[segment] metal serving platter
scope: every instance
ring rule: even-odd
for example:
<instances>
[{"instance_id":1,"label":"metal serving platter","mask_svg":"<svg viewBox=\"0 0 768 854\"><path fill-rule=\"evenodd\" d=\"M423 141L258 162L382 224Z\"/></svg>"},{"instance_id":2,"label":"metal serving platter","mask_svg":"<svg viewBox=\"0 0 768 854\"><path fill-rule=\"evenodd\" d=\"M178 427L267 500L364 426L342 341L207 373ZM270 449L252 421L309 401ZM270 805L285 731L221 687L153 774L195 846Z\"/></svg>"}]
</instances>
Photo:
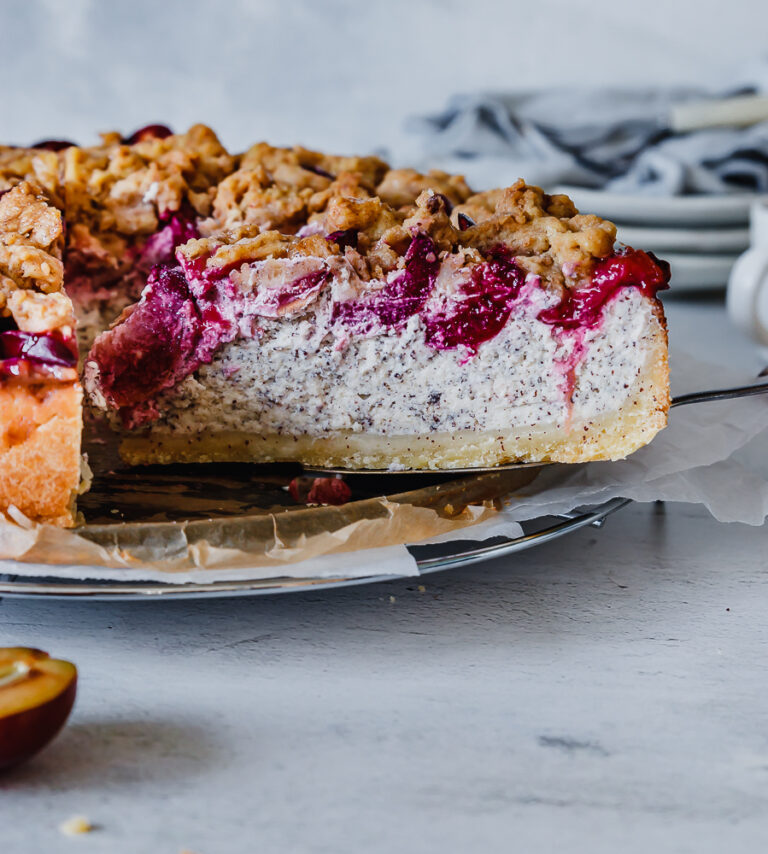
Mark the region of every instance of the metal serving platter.
<instances>
[{"instance_id":1,"label":"metal serving platter","mask_svg":"<svg viewBox=\"0 0 768 854\"><path fill-rule=\"evenodd\" d=\"M305 592L311 590L337 588L393 580L393 576L373 574L365 577L295 578L277 578L261 580L179 584L156 582L122 582L66 581L49 577L32 578L0 574L0 596L31 599L84 599L96 601L136 601L192 599L269 595ZM600 527L608 516L630 503L628 499L614 499L597 506L586 508L572 514L523 524L525 534L515 539L497 538L485 544L473 543L470 548L458 541L439 547L433 546L411 547L421 575L481 562L494 558L505 556L547 543L587 526Z\"/></svg>"}]
</instances>

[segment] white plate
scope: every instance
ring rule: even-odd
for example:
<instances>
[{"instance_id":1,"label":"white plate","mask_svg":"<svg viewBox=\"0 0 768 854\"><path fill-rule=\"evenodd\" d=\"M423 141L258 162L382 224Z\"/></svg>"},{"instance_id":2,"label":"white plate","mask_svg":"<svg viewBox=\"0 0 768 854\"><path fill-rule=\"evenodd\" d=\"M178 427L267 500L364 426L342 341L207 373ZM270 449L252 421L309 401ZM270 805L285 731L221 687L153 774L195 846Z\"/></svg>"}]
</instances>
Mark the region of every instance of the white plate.
<instances>
[{"instance_id":1,"label":"white plate","mask_svg":"<svg viewBox=\"0 0 768 854\"><path fill-rule=\"evenodd\" d=\"M567 193L583 213L593 213L614 221L650 225L706 225L711 226L721 224L744 225L748 222L750 205L762 196L749 193L720 196L706 196L660 197L606 192L564 185L556 188L555 192Z\"/></svg>"},{"instance_id":2,"label":"white plate","mask_svg":"<svg viewBox=\"0 0 768 854\"><path fill-rule=\"evenodd\" d=\"M705 255L665 252L662 257L671 264L671 288L673 293L683 290L692 290L718 288L726 287L730 272L739 255L721 254Z\"/></svg>"},{"instance_id":3,"label":"white plate","mask_svg":"<svg viewBox=\"0 0 768 854\"><path fill-rule=\"evenodd\" d=\"M715 253L739 253L749 248L749 230L745 228L734 228L730 227L693 229L677 228L653 228L625 225L618 225L618 240L626 245L658 253L672 252Z\"/></svg>"}]
</instances>

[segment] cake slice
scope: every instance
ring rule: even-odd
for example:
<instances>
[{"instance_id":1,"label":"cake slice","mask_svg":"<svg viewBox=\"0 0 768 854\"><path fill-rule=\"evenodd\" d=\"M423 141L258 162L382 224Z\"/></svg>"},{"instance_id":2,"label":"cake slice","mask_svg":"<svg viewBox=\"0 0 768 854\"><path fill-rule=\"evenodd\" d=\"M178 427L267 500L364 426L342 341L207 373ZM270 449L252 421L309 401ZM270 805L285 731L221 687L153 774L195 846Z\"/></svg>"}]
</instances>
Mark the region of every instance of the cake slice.
<instances>
[{"instance_id":1,"label":"cake slice","mask_svg":"<svg viewBox=\"0 0 768 854\"><path fill-rule=\"evenodd\" d=\"M668 285L668 266L645 252L615 247L615 226L596 217L579 215L570 200L522 184L474 196L458 177L389 169L376 159L328 158L310 152L257 146L243 157L239 170L220 183L205 236L177 247L175 263L154 267L140 301L126 310L113 328L98 337L85 362L85 384L94 404L109 413L123 434L122 453L130 463L227 460L298 461L312 466L394 470L489 466L518 461L579 461L622 458L649 441L665 425L669 402L666 326L657 291Z\"/></svg>"},{"instance_id":2,"label":"cake slice","mask_svg":"<svg viewBox=\"0 0 768 854\"><path fill-rule=\"evenodd\" d=\"M72 304L62 287L62 218L40 186L24 181L5 191L0 199L0 513L7 513L13 506L30 519L62 525L74 524L75 502L81 479L82 391L77 372L78 355Z\"/></svg>"}]
</instances>

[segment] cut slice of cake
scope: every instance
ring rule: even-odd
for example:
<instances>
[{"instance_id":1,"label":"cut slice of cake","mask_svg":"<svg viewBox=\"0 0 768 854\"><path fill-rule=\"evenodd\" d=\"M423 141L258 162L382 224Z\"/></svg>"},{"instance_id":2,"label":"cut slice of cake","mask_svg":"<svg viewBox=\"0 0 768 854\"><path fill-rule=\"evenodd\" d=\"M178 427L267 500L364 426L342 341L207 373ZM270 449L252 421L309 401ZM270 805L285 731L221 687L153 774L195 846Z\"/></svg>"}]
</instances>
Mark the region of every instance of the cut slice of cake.
<instances>
[{"instance_id":1,"label":"cut slice of cake","mask_svg":"<svg viewBox=\"0 0 768 854\"><path fill-rule=\"evenodd\" d=\"M0 197L0 513L7 513L13 506L30 519L62 525L74 524L75 502L81 479L82 392L77 373L78 357L73 306L62 288L62 219L59 210L51 205L41 187L22 181Z\"/></svg>"},{"instance_id":2,"label":"cut slice of cake","mask_svg":"<svg viewBox=\"0 0 768 854\"><path fill-rule=\"evenodd\" d=\"M176 249L176 263L154 267L140 301L126 310L116 325L97 339L85 363L85 383L94 404L110 413L123 433L122 453L130 463L226 460L292 460L315 466L360 469L436 469L495 465L518 461L579 461L622 458L647 442L665 425L669 403L666 327L657 291L668 285L668 266L642 251L614 248L615 226L596 217L579 215L568 198L523 185L473 196L460 177L388 169L376 159L324 158L311 152L258 146L242 158L241 168L219 185L205 238L192 240Z\"/></svg>"}]
</instances>

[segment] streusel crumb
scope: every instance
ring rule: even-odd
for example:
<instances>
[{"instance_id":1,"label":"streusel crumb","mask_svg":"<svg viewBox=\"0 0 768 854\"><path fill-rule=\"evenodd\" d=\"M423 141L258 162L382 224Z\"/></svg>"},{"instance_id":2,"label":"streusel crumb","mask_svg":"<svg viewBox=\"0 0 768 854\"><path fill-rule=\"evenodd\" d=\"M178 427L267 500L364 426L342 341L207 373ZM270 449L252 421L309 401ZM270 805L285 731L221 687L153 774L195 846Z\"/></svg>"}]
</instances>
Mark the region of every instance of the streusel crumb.
<instances>
[{"instance_id":1,"label":"streusel crumb","mask_svg":"<svg viewBox=\"0 0 768 854\"><path fill-rule=\"evenodd\" d=\"M235 160L224 148L210 129L202 125L195 125L186 133L151 139L128 145L115 142L111 136L106 137L106 144L89 148L70 147L63 152L63 183L68 217L97 231L112 229L124 234L149 234L156 230L163 215L180 210L186 201L198 215L205 216L210 212L214 188L234 168Z\"/></svg>"},{"instance_id":2,"label":"streusel crumb","mask_svg":"<svg viewBox=\"0 0 768 854\"><path fill-rule=\"evenodd\" d=\"M13 303L14 308L8 305L15 291L22 290L36 291L45 294L54 294L62 290L63 266L61 259L63 226L60 211L49 204L42 189L29 182L22 182L3 194L0 200L0 316L19 310L28 320L42 304L41 300L33 304L17 296Z\"/></svg>"},{"instance_id":3,"label":"streusel crumb","mask_svg":"<svg viewBox=\"0 0 768 854\"><path fill-rule=\"evenodd\" d=\"M212 239L191 244L181 251L189 257L216 253L207 263L219 267L298 254L329 255L325 243L338 244L363 280L377 277L399 267L415 233L427 233L441 253L463 252L468 260L477 260L495 247L503 244L523 270L540 276L546 289L578 288L589 276L593 263L613 252L616 231L614 225L594 216L579 215L571 200L562 195L550 195L521 181L506 189L471 195L462 177L433 172L422 176L412 170L389 170L375 190L360 180L360 173L346 173L335 180L308 172L306 176L298 174L299 162L309 162L308 151L257 146L258 158L250 151L251 169L242 168L219 184L212 218L207 221L205 231ZM329 167L329 158L315 161ZM323 181L327 184L323 192L316 189Z\"/></svg>"}]
</instances>

